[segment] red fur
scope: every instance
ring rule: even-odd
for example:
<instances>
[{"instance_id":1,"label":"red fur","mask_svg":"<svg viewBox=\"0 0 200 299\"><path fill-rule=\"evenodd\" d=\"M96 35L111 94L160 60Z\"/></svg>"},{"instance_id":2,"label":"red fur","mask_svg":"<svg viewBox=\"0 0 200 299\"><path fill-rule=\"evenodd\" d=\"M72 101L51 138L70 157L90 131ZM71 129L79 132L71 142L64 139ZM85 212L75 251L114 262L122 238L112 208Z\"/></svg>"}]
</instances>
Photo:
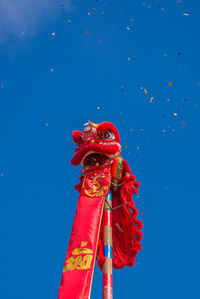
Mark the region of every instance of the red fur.
<instances>
[{"instance_id":1,"label":"red fur","mask_svg":"<svg viewBox=\"0 0 200 299\"><path fill-rule=\"evenodd\" d=\"M104 122L100 124L99 124L97 128L98 135L101 131L101 134L103 134L107 131L110 131L115 135L117 143L118 142L120 142L120 138L119 133L115 126L112 123L108 122Z\"/></svg>"},{"instance_id":2,"label":"red fur","mask_svg":"<svg viewBox=\"0 0 200 299\"><path fill-rule=\"evenodd\" d=\"M82 134L82 132L77 130L76 130L72 132L72 138L75 143L77 143L78 142L80 137Z\"/></svg>"},{"instance_id":3,"label":"red fur","mask_svg":"<svg viewBox=\"0 0 200 299\"><path fill-rule=\"evenodd\" d=\"M135 183L134 181L134 186L137 188L139 188L140 184L139 180L138 182L137 180Z\"/></svg>"},{"instance_id":4,"label":"red fur","mask_svg":"<svg viewBox=\"0 0 200 299\"><path fill-rule=\"evenodd\" d=\"M134 194L137 194L138 193L138 189L136 188L134 188L133 191Z\"/></svg>"},{"instance_id":5,"label":"red fur","mask_svg":"<svg viewBox=\"0 0 200 299\"><path fill-rule=\"evenodd\" d=\"M71 164L75 166L79 165L84 157L84 156L90 152L93 153L97 153L107 155L116 155L120 153L119 146L116 144L109 146L109 144L107 145L102 145L98 143L88 143L90 144L83 145L75 151L75 155L74 156L71 160Z\"/></svg>"}]
</instances>

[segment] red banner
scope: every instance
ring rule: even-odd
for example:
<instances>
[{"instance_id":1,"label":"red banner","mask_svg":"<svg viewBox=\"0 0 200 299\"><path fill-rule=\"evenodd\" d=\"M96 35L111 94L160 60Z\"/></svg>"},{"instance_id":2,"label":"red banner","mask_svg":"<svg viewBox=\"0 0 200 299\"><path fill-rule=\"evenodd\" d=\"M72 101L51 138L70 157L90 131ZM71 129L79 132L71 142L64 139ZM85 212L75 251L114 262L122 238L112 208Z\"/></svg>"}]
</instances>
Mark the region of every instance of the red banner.
<instances>
[{"instance_id":1,"label":"red banner","mask_svg":"<svg viewBox=\"0 0 200 299\"><path fill-rule=\"evenodd\" d=\"M91 287L92 283L93 273L96 256L97 247L104 201L104 196L92 197L81 195L79 198L77 208L73 225L70 239L67 253L63 270L61 282L59 290L58 299L86 299L90 298Z\"/></svg>"}]
</instances>

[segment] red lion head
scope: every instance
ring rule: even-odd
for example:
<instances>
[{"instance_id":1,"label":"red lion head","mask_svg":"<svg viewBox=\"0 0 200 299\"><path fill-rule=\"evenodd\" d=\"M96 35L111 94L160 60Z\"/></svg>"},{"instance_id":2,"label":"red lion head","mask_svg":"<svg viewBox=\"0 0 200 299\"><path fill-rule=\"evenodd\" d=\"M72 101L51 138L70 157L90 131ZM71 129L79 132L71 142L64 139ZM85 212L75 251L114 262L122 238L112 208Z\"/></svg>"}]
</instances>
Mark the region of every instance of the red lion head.
<instances>
[{"instance_id":1,"label":"red lion head","mask_svg":"<svg viewBox=\"0 0 200 299\"><path fill-rule=\"evenodd\" d=\"M119 155L121 151L120 140L119 132L113 124L109 122L103 122L99 124L95 124L89 121L88 126L84 128L83 132L79 131L74 131L72 134L73 141L75 142L76 146L75 152L74 156L71 161L72 165L76 166L80 164L87 165L102 165L107 160L115 157Z\"/></svg>"}]
</instances>

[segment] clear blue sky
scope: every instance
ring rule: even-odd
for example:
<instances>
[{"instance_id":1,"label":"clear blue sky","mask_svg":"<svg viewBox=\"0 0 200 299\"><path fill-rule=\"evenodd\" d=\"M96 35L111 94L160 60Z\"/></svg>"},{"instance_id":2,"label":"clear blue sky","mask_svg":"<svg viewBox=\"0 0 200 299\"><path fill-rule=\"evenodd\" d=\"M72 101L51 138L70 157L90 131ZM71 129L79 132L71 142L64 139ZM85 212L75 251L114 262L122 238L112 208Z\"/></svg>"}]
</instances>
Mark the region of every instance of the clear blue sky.
<instances>
[{"instance_id":1,"label":"clear blue sky","mask_svg":"<svg viewBox=\"0 0 200 299\"><path fill-rule=\"evenodd\" d=\"M0 299L55 299L57 295L78 196L73 187L78 181L80 168L71 166L70 162L74 148L70 133L75 129L82 129L88 118L94 122L109 121L114 122L120 132L123 149L122 154L141 183L140 194L135 199L139 212L139 217L144 223L143 250L139 253L135 267L114 271L114 298L161 299L178 299L199 298L199 196L199 160L200 144L199 140L200 118L200 41L199 37L200 19L200 3L196 0L135 1L131 0L115 1L89 0L72 2L65 6L61 0L46 14L47 8L33 12L30 8L18 12L19 19L7 14L10 9L8 4L4 17L5 25L0 21L1 34L0 43L0 245ZM91 298L101 299L101 272L96 267Z\"/></svg>"}]
</instances>

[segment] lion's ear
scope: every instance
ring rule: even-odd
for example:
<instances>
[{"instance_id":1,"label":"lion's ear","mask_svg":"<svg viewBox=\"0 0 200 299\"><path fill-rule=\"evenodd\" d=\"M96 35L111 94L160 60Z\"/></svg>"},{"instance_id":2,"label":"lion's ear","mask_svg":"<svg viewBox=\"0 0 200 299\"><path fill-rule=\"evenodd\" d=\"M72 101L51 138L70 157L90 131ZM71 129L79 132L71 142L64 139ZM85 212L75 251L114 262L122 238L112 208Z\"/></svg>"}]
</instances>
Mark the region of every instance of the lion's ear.
<instances>
[{"instance_id":1,"label":"lion's ear","mask_svg":"<svg viewBox=\"0 0 200 299\"><path fill-rule=\"evenodd\" d=\"M76 130L72 132L72 138L75 143L78 143L81 139L82 132L77 130Z\"/></svg>"}]
</instances>

